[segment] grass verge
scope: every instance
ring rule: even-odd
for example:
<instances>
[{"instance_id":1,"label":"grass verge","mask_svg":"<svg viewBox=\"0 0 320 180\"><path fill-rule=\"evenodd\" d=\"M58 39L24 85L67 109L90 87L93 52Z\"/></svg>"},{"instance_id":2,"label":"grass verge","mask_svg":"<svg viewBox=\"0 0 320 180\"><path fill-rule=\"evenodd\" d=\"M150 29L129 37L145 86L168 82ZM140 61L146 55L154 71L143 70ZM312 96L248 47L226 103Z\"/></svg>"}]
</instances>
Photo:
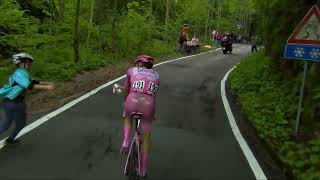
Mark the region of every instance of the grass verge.
<instances>
[{"instance_id":1,"label":"grass verge","mask_svg":"<svg viewBox=\"0 0 320 180\"><path fill-rule=\"evenodd\" d=\"M283 79L280 72L276 72L272 67L272 60L264 56L262 51L258 53L250 55L244 59L230 75L229 81L232 93L236 95L237 99L240 103L241 109L256 129L260 138L268 145L276 156L281 162L284 170L290 179L309 180L315 180L320 178L320 139L316 137L310 139L306 141L298 141L292 137L297 109L296 105L298 101L299 88L301 79L301 75L288 79Z\"/></svg>"}]
</instances>

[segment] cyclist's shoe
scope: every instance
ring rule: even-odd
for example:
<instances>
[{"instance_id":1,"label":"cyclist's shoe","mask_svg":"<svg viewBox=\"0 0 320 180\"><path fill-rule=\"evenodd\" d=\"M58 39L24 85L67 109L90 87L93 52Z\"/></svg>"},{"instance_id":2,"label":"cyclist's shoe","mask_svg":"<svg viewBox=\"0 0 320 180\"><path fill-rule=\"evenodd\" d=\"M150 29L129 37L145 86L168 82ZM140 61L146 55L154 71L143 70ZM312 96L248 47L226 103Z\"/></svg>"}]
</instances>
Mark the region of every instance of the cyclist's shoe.
<instances>
[{"instance_id":1,"label":"cyclist's shoe","mask_svg":"<svg viewBox=\"0 0 320 180\"><path fill-rule=\"evenodd\" d=\"M124 137L123 141L122 146L120 150L121 153L123 154L127 154L129 151L129 146L130 132L130 128L126 127L124 127L123 132L123 139Z\"/></svg>"},{"instance_id":2,"label":"cyclist's shoe","mask_svg":"<svg viewBox=\"0 0 320 180\"><path fill-rule=\"evenodd\" d=\"M10 139L12 138L7 138L6 140L6 144L11 145L15 145L20 143L20 141L18 140Z\"/></svg>"},{"instance_id":3,"label":"cyclist's shoe","mask_svg":"<svg viewBox=\"0 0 320 180\"><path fill-rule=\"evenodd\" d=\"M140 172L139 176L141 180L142 179L147 179L147 173L145 172Z\"/></svg>"},{"instance_id":4,"label":"cyclist's shoe","mask_svg":"<svg viewBox=\"0 0 320 180\"><path fill-rule=\"evenodd\" d=\"M141 180L145 180L149 177L148 176L146 173L145 176L141 176L140 174L140 178Z\"/></svg>"},{"instance_id":5,"label":"cyclist's shoe","mask_svg":"<svg viewBox=\"0 0 320 180\"><path fill-rule=\"evenodd\" d=\"M139 176L145 178L147 175L147 170L148 156L150 156L146 153L143 153L141 166L141 170L139 175L141 175Z\"/></svg>"},{"instance_id":6,"label":"cyclist's shoe","mask_svg":"<svg viewBox=\"0 0 320 180\"><path fill-rule=\"evenodd\" d=\"M129 141L128 140L124 140L121 147L120 152L123 154L127 154L129 151Z\"/></svg>"}]
</instances>

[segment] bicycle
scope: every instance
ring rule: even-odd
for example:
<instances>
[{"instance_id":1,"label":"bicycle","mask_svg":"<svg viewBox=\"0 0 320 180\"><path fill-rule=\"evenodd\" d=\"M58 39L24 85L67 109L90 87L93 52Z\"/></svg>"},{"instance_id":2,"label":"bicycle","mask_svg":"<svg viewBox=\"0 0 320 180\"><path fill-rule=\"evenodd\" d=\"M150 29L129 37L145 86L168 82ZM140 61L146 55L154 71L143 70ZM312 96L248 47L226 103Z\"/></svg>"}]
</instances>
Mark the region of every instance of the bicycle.
<instances>
[{"instance_id":1,"label":"bicycle","mask_svg":"<svg viewBox=\"0 0 320 180\"><path fill-rule=\"evenodd\" d=\"M131 115L133 118L134 125L135 129L135 133L133 138L132 138L130 147L128 152L126 161L124 169L124 174L127 175L129 180L137 180L140 178L141 166L141 159L142 161L141 154L141 133L140 122L143 115L144 114L137 112L133 112L135 113L131 113Z\"/></svg>"},{"instance_id":2,"label":"bicycle","mask_svg":"<svg viewBox=\"0 0 320 180\"><path fill-rule=\"evenodd\" d=\"M141 142L142 144L141 135L141 129L140 125L141 119L143 116L143 114L138 112L134 112L130 114L132 117L135 129L135 132L133 137L131 141L129 151L127 152L127 156L125 165L124 170L124 174L129 177L127 178L130 180L138 180L140 179L141 165L142 160L141 155ZM124 87L117 84L114 84L113 89L113 93L122 93Z\"/></svg>"}]
</instances>

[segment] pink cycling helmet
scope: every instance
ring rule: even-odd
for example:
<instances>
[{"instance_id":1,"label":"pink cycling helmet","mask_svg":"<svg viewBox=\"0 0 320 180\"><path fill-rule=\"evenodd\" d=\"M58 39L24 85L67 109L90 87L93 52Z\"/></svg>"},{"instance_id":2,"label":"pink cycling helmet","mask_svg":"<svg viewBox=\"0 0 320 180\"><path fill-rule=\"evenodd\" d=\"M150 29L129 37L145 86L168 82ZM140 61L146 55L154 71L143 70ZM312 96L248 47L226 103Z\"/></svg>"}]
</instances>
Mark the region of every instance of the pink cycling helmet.
<instances>
[{"instance_id":1,"label":"pink cycling helmet","mask_svg":"<svg viewBox=\"0 0 320 180\"><path fill-rule=\"evenodd\" d=\"M147 55L140 55L138 56L137 56L134 62L134 64L139 63L137 62L142 62L150 65L147 67L151 69L152 68L154 64L154 60L151 56Z\"/></svg>"}]
</instances>

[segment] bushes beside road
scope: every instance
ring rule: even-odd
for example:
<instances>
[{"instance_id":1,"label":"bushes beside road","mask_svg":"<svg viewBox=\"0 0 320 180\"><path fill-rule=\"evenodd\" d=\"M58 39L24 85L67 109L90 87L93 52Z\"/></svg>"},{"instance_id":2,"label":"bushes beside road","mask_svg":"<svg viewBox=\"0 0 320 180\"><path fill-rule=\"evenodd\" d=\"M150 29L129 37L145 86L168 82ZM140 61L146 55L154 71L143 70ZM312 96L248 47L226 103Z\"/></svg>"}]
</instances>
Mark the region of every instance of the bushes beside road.
<instances>
[{"instance_id":1,"label":"bushes beside road","mask_svg":"<svg viewBox=\"0 0 320 180\"><path fill-rule=\"evenodd\" d=\"M292 176L297 179L310 180L316 179L320 177L320 139L316 131L309 127L311 124L303 124L302 137L298 140L292 136L295 125L295 121L299 91L302 76L299 74L289 79L283 77L281 73L273 68L273 63L271 59L266 57L262 52L248 56L242 62L231 74L229 80L232 91L237 97L243 112L247 117L249 121L256 129L260 138L269 146L280 161L282 162L284 170L287 175Z\"/></svg>"}]
</instances>

